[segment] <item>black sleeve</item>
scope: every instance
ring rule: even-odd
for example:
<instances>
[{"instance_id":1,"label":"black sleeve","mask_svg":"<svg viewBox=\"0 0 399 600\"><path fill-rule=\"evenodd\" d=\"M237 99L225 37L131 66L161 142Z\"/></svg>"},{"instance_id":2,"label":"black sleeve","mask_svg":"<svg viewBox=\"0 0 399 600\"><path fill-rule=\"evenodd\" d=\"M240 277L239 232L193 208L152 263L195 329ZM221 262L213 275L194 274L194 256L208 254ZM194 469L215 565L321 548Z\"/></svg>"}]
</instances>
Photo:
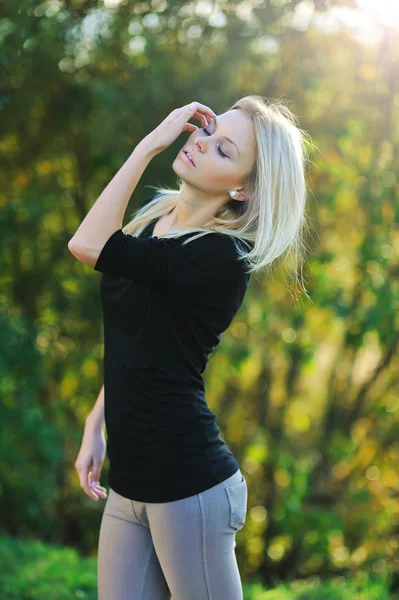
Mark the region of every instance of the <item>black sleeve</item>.
<instances>
[{"instance_id":1,"label":"black sleeve","mask_svg":"<svg viewBox=\"0 0 399 600\"><path fill-rule=\"evenodd\" d=\"M121 228L110 236L103 247L94 266L97 271L118 277L151 283L155 282L167 286L201 286L214 282L219 283L225 278L230 278L237 275L242 267L237 258L234 243L227 235L218 233L211 233L183 245L183 241L193 234L186 234L180 238L138 237L123 233Z\"/></svg>"}]
</instances>

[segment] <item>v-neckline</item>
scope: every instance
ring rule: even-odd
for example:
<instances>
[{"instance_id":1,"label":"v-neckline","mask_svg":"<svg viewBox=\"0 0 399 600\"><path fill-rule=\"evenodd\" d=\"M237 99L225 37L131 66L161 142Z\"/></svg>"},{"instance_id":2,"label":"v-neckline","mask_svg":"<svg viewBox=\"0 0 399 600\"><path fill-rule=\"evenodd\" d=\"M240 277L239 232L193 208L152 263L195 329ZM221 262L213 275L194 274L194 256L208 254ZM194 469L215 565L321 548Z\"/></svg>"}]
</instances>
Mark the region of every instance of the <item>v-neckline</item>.
<instances>
[{"instance_id":1,"label":"v-neckline","mask_svg":"<svg viewBox=\"0 0 399 600\"><path fill-rule=\"evenodd\" d=\"M142 235L149 238L154 237L153 233L154 233L155 226L161 217L156 217L148 223L144 230L143 229ZM189 233L187 233L183 235L192 235ZM160 237L158 236L154 236L158 238Z\"/></svg>"}]
</instances>

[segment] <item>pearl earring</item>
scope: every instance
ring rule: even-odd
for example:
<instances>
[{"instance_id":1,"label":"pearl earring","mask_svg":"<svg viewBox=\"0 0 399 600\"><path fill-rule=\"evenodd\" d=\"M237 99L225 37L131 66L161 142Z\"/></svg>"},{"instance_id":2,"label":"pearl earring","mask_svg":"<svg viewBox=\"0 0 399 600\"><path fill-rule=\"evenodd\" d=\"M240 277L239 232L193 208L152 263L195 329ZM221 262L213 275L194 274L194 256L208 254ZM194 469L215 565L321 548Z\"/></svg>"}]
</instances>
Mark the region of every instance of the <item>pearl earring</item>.
<instances>
[{"instance_id":1,"label":"pearl earring","mask_svg":"<svg viewBox=\"0 0 399 600\"><path fill-rule=\"evenodd\" d=\"M231 191L230 194L230 195L233 199L237 194L237 191Z\"/></svg>"}]
</instances>

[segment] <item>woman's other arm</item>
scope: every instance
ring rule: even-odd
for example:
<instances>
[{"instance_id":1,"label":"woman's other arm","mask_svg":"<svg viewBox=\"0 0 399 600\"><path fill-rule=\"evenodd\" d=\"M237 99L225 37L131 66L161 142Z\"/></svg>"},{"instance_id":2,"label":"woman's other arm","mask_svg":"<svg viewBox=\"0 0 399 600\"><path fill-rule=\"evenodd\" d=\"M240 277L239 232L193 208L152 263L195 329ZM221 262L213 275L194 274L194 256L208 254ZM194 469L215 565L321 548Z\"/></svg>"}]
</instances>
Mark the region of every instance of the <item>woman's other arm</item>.
<instances>
[{"instance_id":1,"label":"woman's other arm","mask_svg":"<svg viewBox=\"0 0 399 600\"><path fill-rule=\"evenodd\" d=\"M75 462L75 467L79 475L80 485L86 494L91 498L98 501L99 497L107 498L107 491L99 482L102 467L106 452L106 442L104 432L104 385L103 385L93 408L86 419L82 441L78 456Z\"/></svg>"},{"instance_id":2,"label":"woman's other arm","mask_svg":"<svg viewBox=\"0 0 399 600\"><path fill-rule=\"evenodd\" d=\"M101 431L105 428L104 407L104 384L100 390L100 391L96 401L91 411L87 417L86 416L85 428L89 428L97 431Z\"/></svg>"}]
</instances>

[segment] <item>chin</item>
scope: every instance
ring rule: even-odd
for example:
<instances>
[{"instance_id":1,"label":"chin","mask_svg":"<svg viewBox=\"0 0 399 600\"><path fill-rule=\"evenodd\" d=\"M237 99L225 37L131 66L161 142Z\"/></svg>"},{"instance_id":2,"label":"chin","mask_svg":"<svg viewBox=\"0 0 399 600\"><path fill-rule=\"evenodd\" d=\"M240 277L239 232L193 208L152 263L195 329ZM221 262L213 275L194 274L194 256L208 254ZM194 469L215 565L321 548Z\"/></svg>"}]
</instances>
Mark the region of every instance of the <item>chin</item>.
<instances>
[{"instance_id":1,"label":"chin","mask_svg":"<svg viewBox=\"0 0 399 600\"><path fill-rule=\"evenodd\" d=\"M179 164L180 160L179 157L176 157L172 164L172 168L175 173L180 179L184 180L187 176L187 170L184 170L184 164L183 166Z\"/></svg>"}]
</instances>

